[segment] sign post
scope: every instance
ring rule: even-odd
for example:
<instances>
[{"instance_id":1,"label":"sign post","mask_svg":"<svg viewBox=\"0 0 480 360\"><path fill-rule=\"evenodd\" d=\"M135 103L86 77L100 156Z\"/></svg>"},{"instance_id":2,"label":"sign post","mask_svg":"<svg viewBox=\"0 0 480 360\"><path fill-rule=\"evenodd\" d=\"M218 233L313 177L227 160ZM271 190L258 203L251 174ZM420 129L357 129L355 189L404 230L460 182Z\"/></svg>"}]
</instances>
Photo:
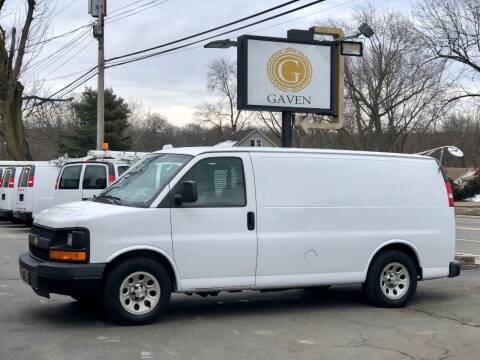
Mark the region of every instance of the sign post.
<instances>
[{"instance_id":1,"label":"sign post","mask_svg":"<svg viewBox=\"0 0 480 360\"><path fill-rule=\"evenodd\" d=\"M294 115L292 112L288 111L282 111L282 147L292 147L293 127Z\"/></svg>"}]
</instances>

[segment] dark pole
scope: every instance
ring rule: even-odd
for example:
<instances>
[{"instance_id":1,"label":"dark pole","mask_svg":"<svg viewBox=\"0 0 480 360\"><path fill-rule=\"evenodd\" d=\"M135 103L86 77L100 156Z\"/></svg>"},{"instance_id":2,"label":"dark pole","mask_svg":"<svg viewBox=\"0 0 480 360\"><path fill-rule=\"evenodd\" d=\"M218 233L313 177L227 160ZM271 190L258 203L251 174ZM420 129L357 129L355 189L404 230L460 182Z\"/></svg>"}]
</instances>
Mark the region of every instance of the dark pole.
<instances>
[{"instance_id":1,"label":"dark pole","mask_svg":"<svg viewBox=\"0 0 480 360\"><path fill-rule=\"evenodd\" d=\"M293 113L289 111L282 111L282 147L292 147L292 133L293 117Z\"/></svg>"}]
</instances>

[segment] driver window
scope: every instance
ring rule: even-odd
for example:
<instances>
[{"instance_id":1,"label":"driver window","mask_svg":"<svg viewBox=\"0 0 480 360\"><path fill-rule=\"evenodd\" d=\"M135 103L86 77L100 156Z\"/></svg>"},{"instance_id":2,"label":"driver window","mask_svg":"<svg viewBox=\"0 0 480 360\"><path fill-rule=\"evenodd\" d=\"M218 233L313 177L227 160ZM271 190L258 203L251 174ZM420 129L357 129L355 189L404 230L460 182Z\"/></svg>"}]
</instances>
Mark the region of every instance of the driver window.
<instances>
[{"instance_id":1,"label":"driver window","mask_svg":"<svg viewBox=\"0 0 480 360\"><path fill-rule=\"evenodd\" d=\"M243 165L241 158L227 157L217 158L210 158L202 160L193 166L186 175L182 178L181 182L186 181L195 181L198 189L198 200L193 203L185 203L181 207L241 207L246 206L246 193L245 189Z\"/></svg>"}]
</instances>

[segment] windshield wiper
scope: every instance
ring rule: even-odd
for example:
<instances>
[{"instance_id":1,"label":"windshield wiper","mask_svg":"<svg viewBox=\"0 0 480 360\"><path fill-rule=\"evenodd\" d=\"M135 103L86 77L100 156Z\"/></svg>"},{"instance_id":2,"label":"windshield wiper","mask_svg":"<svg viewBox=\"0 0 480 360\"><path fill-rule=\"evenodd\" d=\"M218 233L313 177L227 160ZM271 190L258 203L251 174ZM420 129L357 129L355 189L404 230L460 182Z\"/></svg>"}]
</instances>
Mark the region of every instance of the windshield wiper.
<instances>
[{"instance_id":1,"label":"windshield wiper","mask_svg":"<svg viewBox=\"0 0 480 360\"><path fill-rule=\"evenodd\" d=\"M116 205L120 205L122 200L121 198L115 196L109 195L101 195L95 198L96 201L100 200L98 199L103 199L107 200L111 203L115 204Z\"/></svg>"}]
</instances>

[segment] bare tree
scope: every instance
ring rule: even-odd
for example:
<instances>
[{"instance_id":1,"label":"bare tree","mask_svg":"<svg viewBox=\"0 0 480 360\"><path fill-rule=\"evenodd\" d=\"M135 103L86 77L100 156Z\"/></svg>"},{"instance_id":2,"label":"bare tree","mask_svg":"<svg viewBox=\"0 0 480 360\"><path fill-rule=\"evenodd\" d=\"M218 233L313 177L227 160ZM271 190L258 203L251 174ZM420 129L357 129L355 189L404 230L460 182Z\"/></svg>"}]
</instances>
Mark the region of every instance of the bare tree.
<instances>
[{"instance_id":1,"label":"bare tree","mask_svg":"<svg viewBox=\"0 0 480 360\"><path fill-rule=\"evenodd\" d=\"M12 27L10 35L10 44L8 45L8 36L6 31L0 25L0 111L3 128L3 133L9 154L16 160L31 159L30 152L24 134L24 126L22 118L22 107L24 86L19 80L26 46L33 17L36 5L35 0L28 0L28 6L18 45L17 42L17 31L15 26ZM4 0L0 1L0 13L5 4Z\"/></svg>"},{"instance_id":2,"label":"bare tree","mask_svg":"<svg viewBox=\"0 0 480 360\"><path fill-rule=\"evenodd\" d=\"M281 113L267 112L255 112L255 120L263 124L276 138L280 140L282 131L281 117Z\"/></svg>"},{"instance_id":3,"label":"bare tree","mask_svg":"<svg viewBox=\"0 0 480 360\"><path fill-rule=\"evenodd\" d=\"M30 109L58 100L40 96L36 93L24 95L25 85L22 80L22 75L27 69L29 62L42 50L43 40L49 22L45 20L50 16L49 9L50 1L25 0L26 4L26 11L23 19L20 23L21 31L17 32L16 21L11 25L8 31L0 24L0 135L6 143L5 151L8 156L17 160L30 159L32 158L25 134L25 129L23 119L23 105L28 101ZM0 13L5 10L5 0L0 0ZM30 58L25 56L30 52Z\"/></svg>"},{"instance_id":4,"label":"bare tree","mask_svg":"<svg viewBox=\"0 0 480 360\"><path fill-rule=\"evenodd\" d=\"M457 65L456 72L460 71L472 81L476 79L477 83L480 77L480 0L423 0L417 5L416 12L417 33L431 52L432 59L444 59ZM480 97L478 90L468 89L459 82L457 92L452 96L451 101L469 97Z\"/></svg>"},{"instance_id":5,"label":"bare tree","mask_svg":"<svg viewBox=\"0 0 480 360\"><path fill-rule=\"evenodd\" d=\"M386 12L380 13L371 7L361 9L354 14L356 22L366 22L372 25L375 30L375 35L367 40L362 58L347 58L345 76L347 106L346 107L346 118L351 127L342 131L350 131L351 137L357 139L355 148L385 151L404 151L407 138L413 133L419 133L427 130L447 112L444 100L447 86L442 76L445 65L444 61L427 61L431 58L427 50L421 46L409 20L397 12Z\"/></svg>"},{"instance_id":6,"label":"bare tree","mask_svg":"<svg viewBox=\"0 0 480 360\"><path fill-rule=\"evenodd\" d=\"M218 58L209 63L207 77L207 89L213 94L218 96L218 100L214 103L205 103L197 107L195 114L196 119L202 123L210 125L218 129L221 133L224 128L229 128L231 132L235 132L244 128L253 120L252 113L237 110L237 95L236 72L236 64L225 58Z\"/></svg>"}]
</instances>

